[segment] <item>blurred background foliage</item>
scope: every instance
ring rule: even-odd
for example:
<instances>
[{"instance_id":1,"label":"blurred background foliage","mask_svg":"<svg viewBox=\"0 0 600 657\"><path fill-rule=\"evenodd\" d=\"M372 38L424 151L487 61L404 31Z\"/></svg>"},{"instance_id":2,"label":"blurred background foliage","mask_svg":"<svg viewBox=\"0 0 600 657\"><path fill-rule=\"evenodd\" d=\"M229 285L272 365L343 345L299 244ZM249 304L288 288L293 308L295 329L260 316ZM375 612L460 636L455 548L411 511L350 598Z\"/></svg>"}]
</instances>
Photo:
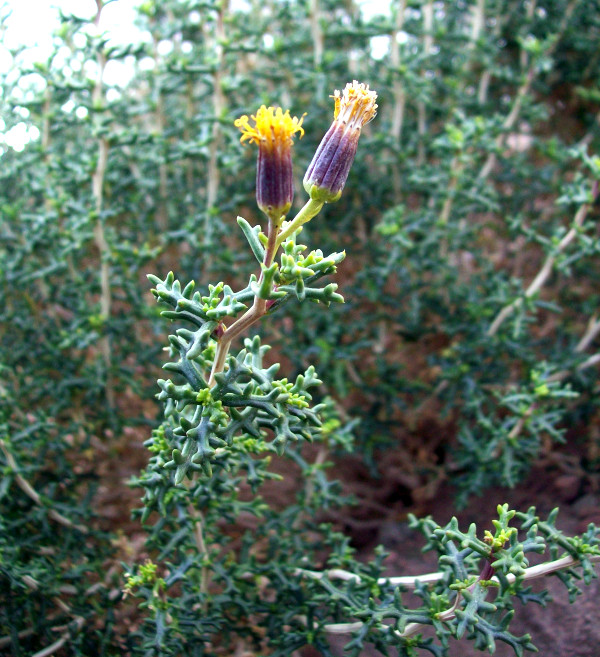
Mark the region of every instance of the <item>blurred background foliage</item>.
<instances>
[{"instance_id":1,"label":"blurred background foliage","mask_svg":"<svg viewBox=\"0 0 600 657\"><path fill-rule=\"evenodd\" d=\"M373 478L392 468L396 499L386 501L391 515L433 500L442 482L450 482L461 505L495 485L516 485L540 458L579 478L580 491L596 485L599 465L597 380L598 288L598 188L600 3L574 0L397 0L378 12L348 0L220 0L145 0L138 5L137 22L143 38L126 46L114 46L102 30L102 2L92 19L64 16L48 59L24 68L16 51L12 70L0 80L4 134L19 125L35 136L21 151L1 145L0 192L0 650L24 656L60 640L64 654L111 654L117 600L115 556L136 552L122 532L140 491L127 491L125 480L145 463L139 446L158 422L155 381L162 363L165 327L149 294L145 273L174 271L183 281L244 283L253 267L234 220L239 213L252 223L260 221L254 202L255 153L241 145L232 120L267 103L306 114L306 136L295 144L296 206L302 206L301 177L332 117L332 92L355 78L379 91L378 118L366 128L342 199L305 228L301 241L329 250L347 249L339 280L347 303L324 312L293 306L260 329L290 379L313 363L344 417L357 419L353 460L366 464ZM127 82L107 84L103 72L116 61L130 72ZM556 457L556 443L568 440L565 457Z\"/></svg>"}]
</instances>

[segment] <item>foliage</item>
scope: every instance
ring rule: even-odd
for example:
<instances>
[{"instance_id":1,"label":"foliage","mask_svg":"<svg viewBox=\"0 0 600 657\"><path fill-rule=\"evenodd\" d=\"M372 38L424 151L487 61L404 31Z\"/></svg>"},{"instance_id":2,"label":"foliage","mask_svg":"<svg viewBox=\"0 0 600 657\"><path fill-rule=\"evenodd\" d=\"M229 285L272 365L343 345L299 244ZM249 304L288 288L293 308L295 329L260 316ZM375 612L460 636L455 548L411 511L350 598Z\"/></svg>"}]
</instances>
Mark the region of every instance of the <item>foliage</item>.
<instances>
[{"instance_id":1,"label":"foliage","mask_svg":"<svg viewBox=\"0 0 600 657\"><path fill-rule=\"evenodd\" d=\"M560 534L549 520L500 507L495 537L426 519L412 522L439 555L439 579L432 585L395 583L384 574L383 553L366 565L321 514L348 502L327 471L342 451L351 452L380 477L390 456L402 461L412 503L434 499L441 481L450 480L461 505L495 485L517 486L535 462L568 440L586 482L597 476L597 314L598 72L599 7L597 1L559 0L544 2L400 0L378 14L338 0L233 3L189 0L143 1L136 10L140 38L118 45L101 28L120 3L90 2L84 18L64 15L47 60L33 63L26 50L12 53L12 68L2 75L0 242L0 651L27 656L50 647L65 654L225 654L237 649L286 656L307 643L328 656L330 634L350 630L348 654L359 654L366 644L408 655L421 649L442 656L450 638L467 638L484 651L505 640L518 654L532 645L508 630L515 600L545 602L527 586L528 553L546 550L553 562L565 555L580 562L587 582L596 548L595 529L573 540ZM304 119L305 137L294 144L296 173L305 170L330 122L332 91L357 78L379 91L378 117L363 130L357 157L340 200L282 243L276 262L262 268L268 231L255 222L253 159L240 143L232 121L264 105L278 104ZM210 375L223 329L248 310L259 297L269 309L259 327L237 335L223 371ZM129 463L143 439L151 458L129 494L123 490L124 471L109 464ZM126 521L127 499L144 495L139 517L150 535L144 553L131 547L140 524ZM159 311L176 325L158 392L161 417L152 403L165 329ZM145 622L131 633L123 620L139 600ZM31 138L22 150L10 147L9 135L25 131ZM158 310L145 290L145 272L152 271ZM121 516L107 515L110 496L124 502ZM557 570L574 597L574 570ZM124 600L118 558L129 563ZM421 625L433 625L436 639L420 638ZM416 607L404 593L409 587L421 601ZM293 211L302 211L298 183ZM116 69L128 78L114 82Z\"/></svg>"}]
</instances>

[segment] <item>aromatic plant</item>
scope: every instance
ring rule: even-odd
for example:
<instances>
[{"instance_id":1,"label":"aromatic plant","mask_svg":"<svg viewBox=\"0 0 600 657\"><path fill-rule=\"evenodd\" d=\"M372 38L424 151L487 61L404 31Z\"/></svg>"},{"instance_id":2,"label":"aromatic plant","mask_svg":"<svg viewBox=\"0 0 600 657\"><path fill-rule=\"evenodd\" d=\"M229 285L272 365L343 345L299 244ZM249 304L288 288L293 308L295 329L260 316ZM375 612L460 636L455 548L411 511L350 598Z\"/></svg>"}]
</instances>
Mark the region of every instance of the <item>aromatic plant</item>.
<instances>
[{"instance_id":1,"label":"aromatic plant","mask_svg":"<svg viewBox=\"0 0 600 657\"><path fill-rule=\"evenodd\" d=\"M354 526L401 528L408 511L438 514L448 494L470 509L477 494L507 499L497 486L526 487L531 466L548 484L538 509L597 495L600 458L598 435L598 194L600 6L597 0L397 0L388 7L329 0L233 3L221 0L145 0L138 4L130 43L115 43L104 20L124 9L119 1L85 0L75 16L63 15L49 55L39 62L26 47L9 53L1 41L0 102L0 652L15 655L287 653L307 643L326 654L347 643L351 652L423 646L442 654L451 637L469 637L486 651L498 639L523 650L530 644L508 627L515 599L545 602L545 595L527 590L530 578L555 572L574 596L573 572L589 578L596 551L594 528L574 540L559 533L553 516L499 507L496 531L412 520L441 564L436 574L390 577L382 552L374 561L355 549L366 536ZM331 90L354 78L368 81L379 91L377 119L362 128L358 156L348 171L357 144L336 120L316 156L332 110ZM159 374L165 324L160 308L176 323L166 374ZM152 431L150 464L129 489L126 482L148 462L142 443ZM305 166L306 197L290 171L292 151L297 172ZM258 185L250 172L253 153L244 143L259 147ZM153 281L160 304L153 304L144 275L161 272ZM255 192L266 219L253 220ZM29 143L11 147L12 134L24 134ZM261 142L270 125L276 142Z\"/></svg>"},{"instance_id":2,"label":"aromatic plant","mask_svg":"<svg viewBox=\"0 0 600 657\"><path fill-rule=\"evenodd\" d=\"M148 468L135 483L145 489L142 521L151 523L149 544L159 555L127 575L126 592L136 595L148 615L138 637L140 651L147 655L197 654L216 655L229 653L288 655L308 644L324 655L333 655L330 635L346 635L345 652L358 656L369 644L384 655L393 647L400 655L447 654L450 638L473 640L476 649L493 652L499 640L511 646L517 656L535 648L529 635L516 636L509 631L516 602L546 604L546 594L533 592L527 580L557 571L574 600L579 568L587 584L595 574L592 563L600 559L599 532L592 524L583 536L568 539L555 527L556 511L544 521L533 507L523 513L499 505L493 531L461 530L455 518L443 528L429 518L410 521L427 539L426 549L438 551L439 572L413 577L383 576L385 553L380 550L372 563L358 563L346 538L318 520L318 512L341 503L336 483L328 478L327 454L338 445L351 447L351 436L327 402L313 404L314 389L321 383L312 365L293 381L279 377L280 363L265 364L267 348L258 335L245 338L242 350L231 353L234 343L258 322L290 303L328 305L343 301L334 282L324 285L320 279L333 274L344 253L326 255L299 243L304 225L341 197L363 125L376 115L375 93L356 81L335 93L334 121L317 149L303 180L309 199L293 219L285 220L293 200L292 136L303 131L303 121L278 108L261 106L254 116L235 120L243 139L258 144L256 200L267 220L267 231L239 216L237 221L261 270L239 291L220 281L201 293L192 281L184 286L170 272L164 280L151 275L156 299L168 308L161 315L183 325L170 338L170 361L164 366L176 379L158 380L165 419L146 444L152 455ZM297 464L303 485L295 504L282 507L277 503L277 463L283 459ZM531 567L529 553L544 554L549 560ZM305 449L305 441L318 445L315 457ZM425 639L422 630L431 625L436 635ZM420 602L406 601L410 589Z\"/></svg>"}]
</instances>

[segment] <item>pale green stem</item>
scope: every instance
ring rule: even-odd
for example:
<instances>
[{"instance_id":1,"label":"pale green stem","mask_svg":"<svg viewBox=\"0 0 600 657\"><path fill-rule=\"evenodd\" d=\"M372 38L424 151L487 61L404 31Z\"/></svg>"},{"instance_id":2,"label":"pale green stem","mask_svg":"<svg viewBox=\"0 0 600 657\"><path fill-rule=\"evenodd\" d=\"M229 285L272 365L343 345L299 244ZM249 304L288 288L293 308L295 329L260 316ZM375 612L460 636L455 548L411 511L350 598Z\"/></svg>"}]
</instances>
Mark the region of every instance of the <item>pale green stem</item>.
<instances>
[{"instance_id":1,"label":"pale green stem","mask_svg":"<svg viewBox=\"0 0 600 657\"><path fill-rule=\"evenodd\" d=\"M276 251L281 244L304 224L309 221L319 213L324 204L325 203L311 199L303 206L303 207L289 224L282 230L277 239L276 244Z\"/></svg>"}]
</instances>

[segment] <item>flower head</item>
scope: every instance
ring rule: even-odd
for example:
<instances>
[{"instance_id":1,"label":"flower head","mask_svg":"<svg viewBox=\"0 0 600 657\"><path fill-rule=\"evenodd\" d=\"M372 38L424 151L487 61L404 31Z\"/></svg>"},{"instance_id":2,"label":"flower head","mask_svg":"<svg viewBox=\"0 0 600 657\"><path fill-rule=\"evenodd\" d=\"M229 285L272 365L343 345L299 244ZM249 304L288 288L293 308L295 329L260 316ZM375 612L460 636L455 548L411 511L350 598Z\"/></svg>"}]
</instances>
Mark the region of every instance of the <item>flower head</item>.
<instances>
[{"instance_id":1,"label":"flower head","mask_svg":"<svg viewBox=\"0 0 600 657\"><path fill-rule=\"evenodd\" d=\"M353 83L348 83L342 92L336 90L333 97L335 102L334 121L321 142L304 177L304 186L311 198L324 202L330 202L339 200L355 155L362 127L376 116L377 102L377 95L375 91L371 91L367 85L353 81Z\"/></svg>"},{"instance_id":2,"label":"flower head","mask_svg":"<svg viewBox=\"0 0 600 657\"><path fill-rule=\"evenodd\" d=\"M250 124L250 120L246 114L235 121L234 125L242 131L241 141L255 142L259 148L256 184L257 203L260 209L274 222L279 223L289 210L293 199L293 186L291 149L295 133L300 133L300 138L304 133L302 126L304 115L299 118L290 116L289 109L284 112L281 108L267 107L263 105L251 118L255 125Z\"/></svg>"}]
</instances>

